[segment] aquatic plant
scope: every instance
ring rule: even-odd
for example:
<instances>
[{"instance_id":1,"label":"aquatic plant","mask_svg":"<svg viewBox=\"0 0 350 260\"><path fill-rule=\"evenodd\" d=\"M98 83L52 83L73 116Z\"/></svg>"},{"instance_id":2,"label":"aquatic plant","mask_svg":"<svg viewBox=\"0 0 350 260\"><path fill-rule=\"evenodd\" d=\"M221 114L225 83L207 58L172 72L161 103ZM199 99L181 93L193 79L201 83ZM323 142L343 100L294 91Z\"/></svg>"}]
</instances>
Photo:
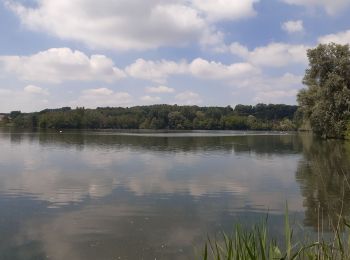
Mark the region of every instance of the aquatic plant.
<instances>
[{"instance_id":1,"label":"aquatic plant","mask_svg":"<svg viewBox=\"0 0 350 260\"><path fill-rule=\"evenodd\" d=\"M250 229L244 228L239 224L236 225L233 233L229 235L222 233L222 238L212 240L209 236L204 247L201 259L206 260L210 259L217 260L241 260L250 259L257 260L280 259L292 260L293 259L315 259L319 260L336 259L350 259L350 225L340 214L338 222L331 232L331 238L323 238L323 233L319 228L317 231L317 239L314 241L306 238L306 233L303 241L294 240L293 233L289 220L288 208L286 206L285 220L284 241L278 241L272 238L268 231L267 218L262 223L255 225Z\"/></svg>"}]
</instances>

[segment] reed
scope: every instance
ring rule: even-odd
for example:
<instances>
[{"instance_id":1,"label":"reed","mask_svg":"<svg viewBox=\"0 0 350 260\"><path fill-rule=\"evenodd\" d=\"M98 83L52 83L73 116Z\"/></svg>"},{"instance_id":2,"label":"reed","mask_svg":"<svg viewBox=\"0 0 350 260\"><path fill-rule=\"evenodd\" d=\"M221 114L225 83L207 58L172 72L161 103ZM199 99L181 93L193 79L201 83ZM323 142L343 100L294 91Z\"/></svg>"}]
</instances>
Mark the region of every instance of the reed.
<instances>
[{"instance_id":1,"label":"reed","mask_svg":"<svg viewBox=\"0 0 350 260\"><path fill-rule=\"evenodd\" d=\"M304 241L302 240L294 240L293 233L289 220L288 208L286 205L285 220L284 241L278 241L270 236L267 223L268 218L249 229L243 227L239 224L236 225L232 234L230 235L223 233L220 239L215 238L213 241L209 236L202 252L201 259L206 260L210 259L217 260L243 260L247 259L258 260L287 259L285 260L300 259L320 260L337 259L346 260L350 259L350 224L340 215L338 223L331 232L331 239L327 239L323 238L323 234L318 230L317 240L313 241L305 237Z\"/></svg>"}]
</instances>

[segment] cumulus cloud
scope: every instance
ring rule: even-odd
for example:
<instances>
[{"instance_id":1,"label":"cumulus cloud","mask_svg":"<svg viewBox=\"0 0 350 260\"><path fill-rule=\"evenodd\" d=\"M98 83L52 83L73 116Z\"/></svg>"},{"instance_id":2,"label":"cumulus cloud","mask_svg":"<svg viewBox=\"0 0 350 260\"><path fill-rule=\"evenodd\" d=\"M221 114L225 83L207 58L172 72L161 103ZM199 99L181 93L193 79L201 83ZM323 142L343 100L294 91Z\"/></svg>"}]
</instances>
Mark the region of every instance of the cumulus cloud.
<instances>
[{"instance_id":1,"label":"cumulus cloud","mask_svg":"<svg viewBox=\"0 0 350 260\"><path fill-rule=\"evenodd\" d=\"M116 92L110 89L106 88L97 88L93 89L89 89L82 91L81 95L79 96L77 100L71 102L71 106L82 106L92 108L100 107L105 106L113 106L111 107L120 106L125 106L130 105L132 101L132 97L129 93L125 92Z\"/></svg>"},{"instance_id":2,"label":"cumulus cloud","mask_svg":"<svg viewBox=\"0 0 350 260\"><path fill-rule=\"evenodd\" d=\"M194 105L202 103L202 100L199 94L191 91L185 91L180 93L175 96L176 103L180 104L181 105Z\"/></svg>"},{"instance_id":3,"label":"cumulus cloud","mask_svg":"<svg viewBox=\"0 0 350 260\"><path fill-rule=\"evenodd\" d=\"M10 2L9 6L20 18L23 24L30 28L36 30L45 31L64 39L71 39L81 41L93 47L122 50L131 49L145 49L175 43L187 42L188 40L199 37L201 31L205 26L204 21L199 17L195 11L185 6L177 5L172 1L168 4L163 4L159 1L155 1L119 0L121 1L103 0L98 2L90 0L63 0L57 1L43 0L37 2L37 7L29 7L14 1Z\"/></svg>"},{"instance_id":4,"label":"cumulus cloud","mask_svg":"<svg viewBox=\"0 0 350 260\"><path fill-rule=\"evenodd\" d=\"M350 44L350 30L346 30L348 31L344 31L333 34L330 34L320 37L319 40L320 43L328 43L332 42L340 44Z\"/></svg>"},{"instance_id":5,"label":"cumulus cloud","mask_svg":"<svg viewBox=\"0 0 350 260\"><path fill-rule=\"evenodd\" d=\"M146 92L153 93L172 93L176 91L174 90L176 89L165 86L161 85L163 86L153 87L148 87L146 88Z\"/></svg>"},{"instance_id":6,"label":"cumulus cloud","mask_svg":"<svg viewBox=\"0 0 350 260\"><path fill-rule=\"evenodd\" d=\"M91 89L85 90L83 91L84 95L89 96L107 96L113 94L113 91L107 88L99 88L95 89Z\"/></svg>"},{"instance_id":7,"label":"cumulus cloud","mask_svg":"<svg viewBox=\"0 0 350 260\"><path fill-rule=\"evenodd\" d=\"M311 47L304 45L296 45L284 43L271 43L265 46L258 47L251 51L249 51L247 47L244 46L239 43L235 42L228 47L231 53L240 57L255 65L259 66L276 67L281 67L286 66L292 64L307 64L307 60L306 51Z\"/></svg>"},{"instance_id":8,"label":"cumulus cloud","mask_svg":"<svg viewBox=\"0 0 350 260\"><path fill-rule=\"evenodd\" d=\"M145 102L148 103L153 103L158 102L162 99L160 97L156 96L151 96L148 95L140 97L140 100Z\"/></svg>"},{"instance_id":9,"label":"cumulus cloud","mask_svg":"<svg viewBox=\"0 0 350 260\"><path fill-rule=\"evenodd\" d=\"M248 48L245 46L237 42L233 42L227 49L233 54L238 56L241 57L248 57L250 53ZM226 45L225 47L227 47Z\"/></svg>"},{"instance_id":10,"label":"cumulus cloud","mask_svg":"<svg viewBox=\"0 0 350 260\"><path fill-rule=\"evenodd\" d=\"M283 23L281 27L282 27L283 30L289 33L294 33L303 32L304 30L303 21L301 20L290 20L292 21L287 21Z\"/></svg>"},{"instance_id":11,"label":"cumulus cloud","mask_svg":"<svg viewBox=\"0 0 350 260\"><path fill-rule=\"evenodd\" d=\"M260 92L257 93L255 98L253 100L257 103L281 103L280 100L288 98L295 98L299 90L293 89L289 90L275 90Z\"/></svg>"},{"instance_id":12,"label":"cumulus cloud","mask_svg":"<svg viewBox=\"0 0 350 260\"><path fill-rule=\"evenodd\" d=\"M156 61L140 59L137 59L134 63L126 67L125 71L131 76L135 78L149 80L159 83L165 83L168 76L171 75L182 74L186 73L187 69L187 63L183 61L184 62L177 62L165 60Z\"/></svg>"},{"instance_id":13,"label":"cumulus cloud","mask_svg":"<svg viewBox=\"0 0 350 260\"><path fill-rule=\"evenodd\" d=\"M125 73L114 65L112 60L103 55L95 55L89 56L79 51L74 51L69 48L53 48L28 56L0 56L0 68L7 72L15 75L22 80L37 82L60 83L67 81L97 81L112 82L124 77L125 77Z\"/></svg>"},{"instance_id":14,"label":"cumulus cloud","mask_svg":"<svg viewBox=\"0 0 350 260\"><path fill-rule=\"evenodd\" d=\"M23 25L32 30L43 31L60 38L80 41L91 47L118 50L141 50L166 46L183 46L189 43L210 43L217 42L221 37L220 33L215 27L214 21L226 19L238 19L253 16L255 13L253 4L259 0L222 0L218 1L210 0L194 0L190 1L178 0L151 0L147 1L133 0L121 0L117 1L109 0L96 1L92 0L62 0L58 1L46 0L35 0L35 5L27 5L21 0L6 0L7 5L20 19Z\"/></svg>"},{"instance_id":15,"label":"cumulus cloud","mask_svg":"<svg viewBox=\"0 0 350 260\"><path fill-rule=\"evenodd\" d=\"M302 81L303 76L290 73L286 73L281 76L276 76L260 75L256 77L248 77L243 80L235 82L235 84L239 91L238 92L240 96L244 90L247 93L251 92L253 95L252 102L275 103L281 103L282 101L288 103L295 103L296 99L296 95L299 89L303 88Z\"/></svg>"},{"instance_id":16,"label":"cumulus cloud","mask_svg":"<svg viewBox=\"0 0 350 260\"><path fill-rule=\"evenodd\" d=\"M0 112L9 112L15 110L22 110L23 112L27 112L38 111L48 107L49 101L49 94L46 90L39 87L29 85L24 88L25 89L17 90L6 88L0 88Z\"/></svg>"},{"instance_id":17,"label":"cumulus cloud","mask_svg":"<svg viewBox=\"0 0 350 260\"><path fill-rule=\"evenodd\" d=\"M347 0L282 0L287 4L303 6L310 8L316 8L314 7L322 8L330 15L334 15L345 8L349 6L350 6L350 2Z\"/></svg>"},{"instance_id":18,"label":"cumulus cloud","mask_svg":"<svg viewBox=\"0 0 350 260\"><path fill-rule=\"evenodd\" d=\"M259 69L248 63L237 63L226 65L219 62L210 61L200 58L196 58L190 63L183 61L178 62L165 60L157 61L138 59L137 61L126 68L126 72L131 76L135 78L150 80L159 83L165 83L168 77L172 75L188 75L203 79L223 80L239 78L250 75L259 73ZM162 90L158 89L152 89L152 91L165 91L164 87Z\"/></svg>"},{"instance_id":19,"label":"cumulus cloud","mask_svg":"<svg viewBox=\"0 0 350 260\"><path fill-rule=\"evenodd\" d=\"M239 81L238 80L236 85L241 88L250 88L256 91L262 91L282 89L300 88L302 85L302 77L301 75L297 75L290 73L286 73L281 76L274 77L265 75L260 75L256 77L245 78L244 80Z\"/></svg>"},{"instance_id":20,"label":"cumulus cloud","mask_svg":"<svg viewBox=\"0 0 350 260\"><path fill-rule=\"evenodd\" d=\"M248 63L237 63L229 65L225 65L219 62L209 61L200 58L196 58L198 59L193 60L189 67L190 73L195 76L199 78L206 79L228 79L239 78L250 75L258 73L259 71L257 68Z\"/></svg>"},{"instance_id":21,"label":"cumulus cloud","mask_svg":"<svg viewBox=\"0 0 350 260\"><path fill-rule=\"evenodd\" d=\"M260 2L257 0L193 0L193 5L199 10L204 13L206 17L210 20L234 20L252 16L254 16L256 13L254 9L254 3Z\"/></svg>"},{"instance_id":22,"label":"cumulus cloud","mask_svg":"<svg viewBox=\"0 0 350 260\"><path fill-rule=\"evenodd\" d=\"M48 90L42 88L34 85L29 85L24 88L24 92L32 94L44 95L48 95L49 94Z\"/></svg>"}]
</instances>

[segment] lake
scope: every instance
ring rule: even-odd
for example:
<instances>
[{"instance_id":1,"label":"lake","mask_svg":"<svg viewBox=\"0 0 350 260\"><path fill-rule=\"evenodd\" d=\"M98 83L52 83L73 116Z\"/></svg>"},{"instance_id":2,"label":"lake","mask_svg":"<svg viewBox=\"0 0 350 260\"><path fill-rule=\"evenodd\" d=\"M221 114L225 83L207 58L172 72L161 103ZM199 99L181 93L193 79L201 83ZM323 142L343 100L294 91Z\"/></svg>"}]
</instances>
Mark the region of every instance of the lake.
<instances>
[{"instance_id":1,"label":"lake","mask_svg":"<svg viewBox=\"0 0 350 260\"><path fill-rule=\"evenodd\" d=\"M207 236L219 235L221 231L231 232L236 222L248 225L260 222L268 213L270 230L277 238L283 235L284 214L287 201L293 225L297 226L296 237L300 230L314 234L321 214L324 233L342 210L345 215L350 215L350 193L348 183L350 179L350 142L334 140L320 140L307 134L267 132L211 131L169 132L72 131L55 132L51 131L19 131L3 128L0 133L0 259L69 259L73 260L108 259L193 259L199 256Z\"/></svg>"}]
</instances>

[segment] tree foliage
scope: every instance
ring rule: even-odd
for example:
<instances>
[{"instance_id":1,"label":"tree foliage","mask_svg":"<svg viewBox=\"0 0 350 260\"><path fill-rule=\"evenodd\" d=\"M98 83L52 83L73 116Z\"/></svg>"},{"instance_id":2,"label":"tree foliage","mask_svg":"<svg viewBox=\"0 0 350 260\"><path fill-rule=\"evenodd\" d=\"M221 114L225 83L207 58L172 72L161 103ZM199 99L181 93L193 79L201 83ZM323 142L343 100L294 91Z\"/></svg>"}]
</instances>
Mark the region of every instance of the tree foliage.
<instances>
[{"instance_id":1,"label":"tree foliage","mask_svg":"<svg viewBox=\"0 0 350 260\"><path fill-rule=\"evenodd\" d=\"M326 138L341 138L345 137L350 117L350 52L349 45L340 45L333 43L328 44L319 44L316 48L308 50L307 54L309 61L309 67L306 71L303 81L307 88L301 90L298 94L298 100L304 119L310 122L312 130L317 134Z\"/></svg>"},{"instance_id":2,"label":"tree foliage","mask_svg":"<svg viewBox=\"0 0 350 260\"><path fill-rule=\"evenodd\" d=\"M84 128L85 129L166 129L189 130L195 129L212 130L285 130L294 130L295 126L293 122L294 114L297 109L296 106L266 104L259 104L255 106L251 106L237 105L234 110L230 106L224 107L210 107L163 105L141 106L127 108L117 107L102 107L95 109L91 109L79 108L73 109L65 107L60 109L46 109L38 113L18 114L14 120L15 125L19 127L33 127L63 129L67 128L76 129Z\"/></svg>"}]
</instances>

